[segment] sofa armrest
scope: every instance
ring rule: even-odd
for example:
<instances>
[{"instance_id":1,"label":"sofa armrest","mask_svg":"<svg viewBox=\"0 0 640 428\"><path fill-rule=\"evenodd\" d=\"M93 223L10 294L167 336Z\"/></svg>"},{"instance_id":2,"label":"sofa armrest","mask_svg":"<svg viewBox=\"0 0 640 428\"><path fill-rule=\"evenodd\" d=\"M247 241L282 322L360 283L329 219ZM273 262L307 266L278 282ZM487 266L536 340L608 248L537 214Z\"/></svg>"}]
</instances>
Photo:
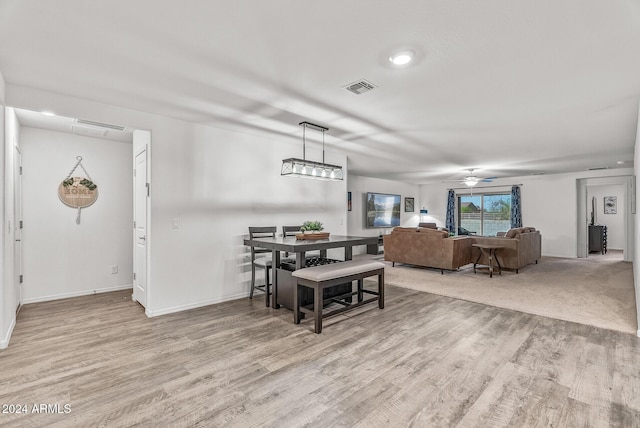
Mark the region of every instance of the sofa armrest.
<instances>
[{"instance_id":1,"label":"sofa armrest","mask_svg":"<svg viewBox=\"0 0 640 428\"><path fill-rule=\"evenodd\" d=\"M453 270L472 262L472 255L471 248L472 240L467 236L458 236L442 239L442 256L443 268Z\"/></svg>"}]
</instances>

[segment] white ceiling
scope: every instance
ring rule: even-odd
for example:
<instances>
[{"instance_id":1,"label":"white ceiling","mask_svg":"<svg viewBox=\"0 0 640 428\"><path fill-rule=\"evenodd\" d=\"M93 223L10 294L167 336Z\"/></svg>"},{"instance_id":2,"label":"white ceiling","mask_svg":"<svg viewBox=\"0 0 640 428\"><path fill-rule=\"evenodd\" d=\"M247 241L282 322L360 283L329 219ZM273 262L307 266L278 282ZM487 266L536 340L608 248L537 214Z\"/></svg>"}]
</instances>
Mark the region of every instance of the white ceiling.
<instances>
[{"instance_id":1,"label":"white ceiling","mask_svg":"<svg viewBox=\"0 0 640 428\"><path fill-rule=\"evenodd\" d=\"M298 122L305 120L328 127L327 150L337 148L348 155L350 173L424 184L463 177L465 168L475 168L479 176L519 176L528 174L579 171L594 167L627 167L632 166L640 89L640 2L636 0L439 1L417 0L322 1L292 0L192 0L185 2L162 0L113 0L98 2L82 0L0 0L0 70L8 84L28 86L230 129L249 128L300 137ZM391 51L409 47L417 52L417 61L405 68L393 67L387 59ZM348 92L343 86L363 78L378 86L374 91L358 95Z\"/></svg>"}]
</instances>

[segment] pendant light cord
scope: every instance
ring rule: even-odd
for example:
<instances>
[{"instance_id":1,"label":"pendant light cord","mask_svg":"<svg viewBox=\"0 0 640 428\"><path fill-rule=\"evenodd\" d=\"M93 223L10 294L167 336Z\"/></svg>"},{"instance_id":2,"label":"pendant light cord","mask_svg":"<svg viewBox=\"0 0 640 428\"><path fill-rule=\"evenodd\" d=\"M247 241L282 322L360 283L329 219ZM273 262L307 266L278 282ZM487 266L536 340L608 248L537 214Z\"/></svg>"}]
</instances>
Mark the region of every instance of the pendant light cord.
<instances>
[{"instance_id":1,"label":"pendant light cord","mask_svg":"<svg viewBox=\"0 0 640 428\"><path fill-rule=\"evenodd\" d=\"M322 133L322 163L325 163L325 132L323 128Z\"/></svg>"}]
</instances>

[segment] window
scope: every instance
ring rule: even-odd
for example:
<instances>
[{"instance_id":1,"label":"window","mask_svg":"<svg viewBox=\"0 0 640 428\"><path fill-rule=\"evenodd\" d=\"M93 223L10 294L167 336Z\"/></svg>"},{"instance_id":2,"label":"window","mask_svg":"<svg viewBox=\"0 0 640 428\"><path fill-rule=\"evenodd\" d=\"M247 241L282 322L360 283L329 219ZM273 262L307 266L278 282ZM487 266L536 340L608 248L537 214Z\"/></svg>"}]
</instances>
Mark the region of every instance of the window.
<instances>
[{"instance_id":1,"label":"window","mask_svg":"<svg viewBox=\"0 0 640 428\"><path fill-rule=\"evenodd\" d=\"M498 194L460 195L458 198L458 234L474 234L486 236L495 236L497 232L510 230L511 193L500 193Z\"/></svg>"}]
</instances>

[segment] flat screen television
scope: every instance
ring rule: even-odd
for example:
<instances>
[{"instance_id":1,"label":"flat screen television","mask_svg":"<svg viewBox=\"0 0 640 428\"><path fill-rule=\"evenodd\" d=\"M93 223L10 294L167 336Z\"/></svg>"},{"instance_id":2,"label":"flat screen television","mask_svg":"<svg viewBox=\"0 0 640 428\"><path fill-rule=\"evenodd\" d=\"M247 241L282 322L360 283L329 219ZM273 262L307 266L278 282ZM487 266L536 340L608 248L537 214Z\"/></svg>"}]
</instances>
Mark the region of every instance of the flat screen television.
<instances>
[{"instance_id":1,"label":"flat screen television","mask_svg":"<svg viewBox=\"0 0 640 428\"><path fill-rule=\"evenodd\" d=\"M366 196L365 209L365 228L388 228L400 225L400 215L401 195L367 192Z\"/></svg>"}]
</instances>

